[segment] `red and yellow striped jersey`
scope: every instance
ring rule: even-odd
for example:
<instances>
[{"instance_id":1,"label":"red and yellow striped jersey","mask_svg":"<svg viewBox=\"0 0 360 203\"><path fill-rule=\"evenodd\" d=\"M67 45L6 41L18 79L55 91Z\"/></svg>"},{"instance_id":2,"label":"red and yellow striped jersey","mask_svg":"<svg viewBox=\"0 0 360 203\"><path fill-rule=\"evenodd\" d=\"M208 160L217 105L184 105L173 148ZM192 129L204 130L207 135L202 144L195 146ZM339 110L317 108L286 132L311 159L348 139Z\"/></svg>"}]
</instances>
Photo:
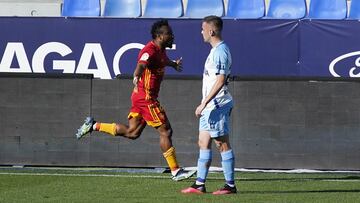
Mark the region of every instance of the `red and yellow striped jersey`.
<instances>
[{"instance_id":1,"label":"red and yellow striped jersey","mask_svg":"<svg viewBox=\"0 0 360 203\"><path fill-rule=\"evenodd\" d=\"M160 85L163 79L164 74L166 65L168 60L169 60L166 54L166 50L163 50L152 41L149 41L145 46L139 53L138 58L138 63L145 64L145 68L138 83L138 93L143 96L144 96L146 100L157 99L160 88Z\"/></svg>"}]
</instances>

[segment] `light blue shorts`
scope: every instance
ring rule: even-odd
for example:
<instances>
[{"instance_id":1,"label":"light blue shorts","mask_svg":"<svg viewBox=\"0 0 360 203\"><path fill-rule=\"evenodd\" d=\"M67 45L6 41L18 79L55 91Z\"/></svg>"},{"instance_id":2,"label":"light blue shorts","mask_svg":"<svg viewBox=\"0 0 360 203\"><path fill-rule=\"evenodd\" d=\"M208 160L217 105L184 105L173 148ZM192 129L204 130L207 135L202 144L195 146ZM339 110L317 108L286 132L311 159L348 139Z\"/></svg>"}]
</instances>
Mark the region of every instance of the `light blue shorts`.
<instances>
[{"instance_id":1,"label":"light blue shorts","mask_svg":"<svg viewBox=\"0 0 360 203\"><path fill-rule=\"evenodd\" d=\"M206 110L206 109L203 111L199 121L199 131L208 131L210 134L211 138L214 138L226 135L229 135L230 128L229 130L230 114L234 103L230 102L223 106L216 109L210 110Z\"/></svg>"}]
</instances>

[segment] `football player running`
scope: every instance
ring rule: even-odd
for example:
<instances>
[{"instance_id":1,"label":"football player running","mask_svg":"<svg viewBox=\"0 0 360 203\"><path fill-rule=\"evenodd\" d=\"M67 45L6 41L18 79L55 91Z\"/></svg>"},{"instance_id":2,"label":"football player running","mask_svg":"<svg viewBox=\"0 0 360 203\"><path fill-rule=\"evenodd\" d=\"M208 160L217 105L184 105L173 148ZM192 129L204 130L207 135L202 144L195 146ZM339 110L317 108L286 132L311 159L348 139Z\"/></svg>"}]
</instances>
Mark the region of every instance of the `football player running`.
<instances>
[{"instance_id":1,"label":"football player running","mask_svg":"<svg viewBox=\"0 0 360 203\"><path fill-rule=\"evenodd\" d=\"M152 40L147 43L143 49L139 52L137 64L133 77L134 88L131 97L132 106L128 115L128 125L120 123L104 123L95 121L93 117L87 117L84 124L78 130L75 136L79 139L93 131L100 131L115 136L122 136L126 138L133 139L139 138L144 128L148 125L154 128L158 131L160 139L160 147L171 171L173 181L178 181L186 179L192 176L197 170L187 171L180 168L176 157L175 149L172 143L172 137L173 131L165 112L157 98L160 90L160 85L163 79L166 65L172 67L178 72L182 71L182 58L173 61L168 58L166 52L167 47L171 48L174 40L174 36L171 27L166 20L159 20L153 24L151 30Z\"/></svg>"}]
</instances>

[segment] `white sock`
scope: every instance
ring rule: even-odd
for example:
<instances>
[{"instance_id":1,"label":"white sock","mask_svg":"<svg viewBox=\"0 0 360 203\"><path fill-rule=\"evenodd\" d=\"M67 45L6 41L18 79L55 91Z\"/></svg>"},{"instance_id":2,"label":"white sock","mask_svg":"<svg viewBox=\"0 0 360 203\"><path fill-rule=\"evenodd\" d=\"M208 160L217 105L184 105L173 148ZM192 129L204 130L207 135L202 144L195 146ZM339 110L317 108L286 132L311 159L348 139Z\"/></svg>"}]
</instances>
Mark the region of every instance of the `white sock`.
<instances>
[{"instance_id":1,"label":"white sock","mask_svg":"<svg viewBox=\"0 0 360 203\"><path fill-rule=\"evenodd\" d=\"M204 185L206 183L203 183L198 181L197 180L195 184L198 185Z\"/></svg>"},{"instance_id":2,"label":"white sock","mask_svg":"<svg viewBox=\"0 0 360 203\"><path fill-rule=\"evenodd\" d=\"M174 176L177 174L180 169L179 167L178 169L177 169L173 171L171 171L171 174Z\"/></svg>"},{"instance_id":3,"label":"white sock","mask_svg":"<svg viewBox=\"0 0 360 203\"><path fill-rule=\"evenodd\" d=\"M94 123L92 127L93 130L96 130L96 123Z\"/></svg>"},{"instance_id":4,"label":"white sock","mask_svg":"<svg viewBox=\"0 0 360 203\"><path fill-rule=\"evenodd\" d=\"M228 186L232 187L236 186L234 184L230 184L226 183Z\"/></svg>"}]
</instances>

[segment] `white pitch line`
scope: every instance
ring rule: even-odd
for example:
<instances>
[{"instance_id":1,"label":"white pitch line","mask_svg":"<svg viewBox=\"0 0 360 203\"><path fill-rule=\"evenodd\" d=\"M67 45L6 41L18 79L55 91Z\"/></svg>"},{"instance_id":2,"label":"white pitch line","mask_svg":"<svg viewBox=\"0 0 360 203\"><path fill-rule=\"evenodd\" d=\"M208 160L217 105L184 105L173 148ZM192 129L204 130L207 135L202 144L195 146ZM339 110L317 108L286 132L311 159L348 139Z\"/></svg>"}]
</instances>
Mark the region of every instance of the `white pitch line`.
<instances>
[{"instance_id":1,"label":"white pitch line","mask_svg":"<svg viewBox=\"0 0 360 203\"><path fill-rule=\"evenodd\" d=\"M61 174L43 173L14 173L0 172L0 175L10 175L29 176L65 176L84 177L114 177L133 178L146 178L165 179L169 179L169 177L163 176L159 176L141 175L123 175L99 174Z\"/></svg>"},{"instance_id":2,"label":"white pitch line","mask_svg":"<svg viewBox=\"0 0 360 203\"><path fill-rule=\"evenodd\" d=\"M339 180L333 179L335 180L328 179L330 180L323 180L321 181L334 182L360 182L360 179L347 179L349 180L345 179L343 180Z\"/></svg>"},{"instance_id":3,"label":"white pitch line","mask_svg":"<svg viewBox=\"0 0 360 203\"><path fill-rule=\"evenodd\" d=\"M163 179L170 179L170 177L168 176L164 176L144 175L126 175L106 174L65 174L57 173L59 174L53 173L16 173L4 172L0 172L0 175L12 175L17 176L15 175L22 176L58 176L81 177L110 177L129 178L144 178ZM217 180L223 180L223 178L212 177L208 179ZM235 180L244 180L248 178L246 178L235 178Z\"/></svg>"},{"instance_id":4,"label":"white pitch line","mask_svg":"<svg viewBox=\"0 0 360 203\"><path fill-rule=\"evenodd\" d=\"M0 172L0 175L4 175L25 176L60 176L67 177L65 176L72 177L109 177L130 178L144 178L163 179L169 179L169 177L167 176L163 176L143 175L126 175L106 174L65 174L45 173L18 173ZM360 182L360 179L343 179L345 180L337 179L326 179L324 180L320 180L318 181L336 182ZM235 178L235 180L239 180L239 181L243 180L247 180L250 178ZM220 180L224 178L221 178L212 177L208 179L213 179ZM316 181L318 180L315 180L304 178L304 180L309 181Z\"/></svg>"}]
</instances>

